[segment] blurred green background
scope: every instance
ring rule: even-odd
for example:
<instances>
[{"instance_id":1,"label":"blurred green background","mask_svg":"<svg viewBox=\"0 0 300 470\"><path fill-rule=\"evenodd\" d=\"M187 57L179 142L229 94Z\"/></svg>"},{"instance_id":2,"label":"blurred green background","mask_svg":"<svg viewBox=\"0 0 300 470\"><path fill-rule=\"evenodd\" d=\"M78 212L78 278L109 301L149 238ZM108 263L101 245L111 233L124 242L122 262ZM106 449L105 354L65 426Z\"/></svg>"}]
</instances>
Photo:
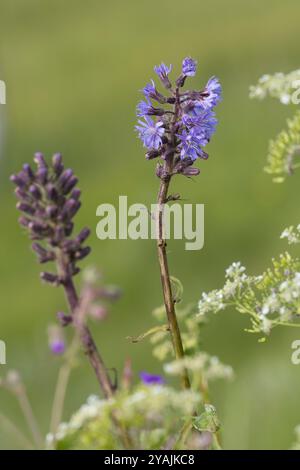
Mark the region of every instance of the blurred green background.
<instances>
[{"instance_id":1,"label":"blurred green background","mask_svg":"<svg viewBox=\"0 0 300 470\"><path fill-rule=\"evenodd\" d=\"M284 227L299 222L299 180L296 176L283 185L274 185L263 171L268 140L282 128L286 117L294 111L271 99L261 103L248 100L248 87L264 73L287 72L299 67L299 29L300 5L298 0L211 0L118 1L0 0L0 78L7 84L7 104L0 106L1 128L0 189L1 193L0 294L0 338L7 343L7 366L0 366L0 376L12 367L21 371L43 431L47 433L55 379L60 362L48 353L46 330L56 311L64 309L63 292L40 284L38 274L40 269L30 249L27 237L18 227L14 199L8 178L39 149L48 156L57 151L62 151L67 166L72 166L80 177L80 186L83 192L83 207L77 219L77 228L88 224L93 228L91 261L102 268L106 281L123 287L123 296L104 323L93 325L94 334L108 364L121 369L125 357L131 357L136 375L142 369L160 373L159 365L152 358L149 342L132 345L125 338L142 332L153 325L151 310L162 302L155 246L153 241L99 241L96 237L96 207L103 202L116 203L119 195L128 195L129 203L153 203L159 182L154 174L155 162L145 162L143 149L134 132L135 108L140 89L153 77L153 66L163 61L174 64L178 72L183 57L190 55L197 59L199 72L192 85L201 88L213 73L221 79L225 98L218 110L219 128L209 148L210 160L200 163L201 175L193 181L182 178L174 179L173 188L190 201L205 204L205 248L200 252L185 251L183 242L169 243L171 272L185 285L185 302L198 301L202 291L221 286L225 269L233 260L240 260L255 274L268 266L270 258L287 248L278 237ZM223 424L224 446L233 449L277 449L289 447L293 440L293 429L300 421L299 397L300 368L290 364L291 340L300 339L298 330L276 330L265 344L259 344L256 337L243 332L249 321L235 312L226 312L214 317L204 332L203 347L234 367L236 380L227 384L219 381L211 391ZM84 361L72 376L65 413L66 420L90 393L97 393L97 385L89 366ZM24 430L25 425L14 399L0 389L0 409ZM20 448L16 438L0 428L0 448Z\"/></svg>"}]
</instances>

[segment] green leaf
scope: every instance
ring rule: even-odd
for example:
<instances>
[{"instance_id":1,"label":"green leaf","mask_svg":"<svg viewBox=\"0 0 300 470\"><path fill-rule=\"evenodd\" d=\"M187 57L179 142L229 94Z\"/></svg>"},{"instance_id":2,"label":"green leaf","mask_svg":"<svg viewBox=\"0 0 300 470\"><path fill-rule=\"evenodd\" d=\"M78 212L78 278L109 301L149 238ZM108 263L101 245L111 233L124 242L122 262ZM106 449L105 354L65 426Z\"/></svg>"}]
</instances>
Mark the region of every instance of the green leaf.
<instances>
[{"instance_id":1,"label":"green leaf","mask_svg":"<svg viewBox=\"0 0 300 470\"><path fill-rule=\"evenodd\" d=\"M137 343L141 341L147 337L159 332L165 332L169 330L169 326L167 325L159 325L161 326L157 326L150 329L144 333L136 337L128 336L125 338L131 341L133 343Z\"/></svg>"},{"instance_id":2,"label":"green leaf","mask_svg":"<svg viewBox=\"0 0 300 470\"><path fill-rule=\"evenodd\" d=\"M193 418L193 422L192 420L193 427L199 431L207 431L212 433L216 433L220 428L221 425L219 420L217 414L216 410L214 406L209 404L205 404L205 410L200 416L194 417Z\"/></svg>"},{"instance_id":3,"label":"green leaf","mask_svg":"<svg viewBox=\"0 0 300 470\"><path fill-rule=\"evenodd\" d=\"M172 288L173 298L174 302L178 303L181 302L183 294L183 286L180 280L175 277L171 276L170 277Z\"/></svg>"}]
</instances>

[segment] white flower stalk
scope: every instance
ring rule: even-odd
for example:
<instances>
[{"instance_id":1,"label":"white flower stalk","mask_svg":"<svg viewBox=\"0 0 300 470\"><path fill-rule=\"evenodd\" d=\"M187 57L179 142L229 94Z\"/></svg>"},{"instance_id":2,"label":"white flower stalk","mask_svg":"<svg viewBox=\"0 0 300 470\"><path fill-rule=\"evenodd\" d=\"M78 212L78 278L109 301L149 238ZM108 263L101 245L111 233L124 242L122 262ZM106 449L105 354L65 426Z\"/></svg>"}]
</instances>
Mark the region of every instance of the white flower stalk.
<instances>
[{"instance_id":1,"label":"white flower stalk","mask_svg":"<svg viewBox=\"0 0 300 470\"><path fill-rule=\"evenodd\" d=\"M300 87L300 69L291 72L287 74L279 73L272 75L267 74L262 76L258 81L256 85L250 87L250 98L264 99L268 95L275 98L279 99L282 104L287 105L296 101L299 95L298 91Z\"/></svg>"},{"instance_id":2,"label":"white flower stalk","mask_svg":"<svg viewBox=\"0 0 300 470\"><path fill-rule=\"evenodd\" d=\"M291 226L285 229L282 233L280 238L283 239L287 239L288 243L291 244L296 244L300 243L300 223L296 228L293 226Z\"/></svg>"}]
</instances>

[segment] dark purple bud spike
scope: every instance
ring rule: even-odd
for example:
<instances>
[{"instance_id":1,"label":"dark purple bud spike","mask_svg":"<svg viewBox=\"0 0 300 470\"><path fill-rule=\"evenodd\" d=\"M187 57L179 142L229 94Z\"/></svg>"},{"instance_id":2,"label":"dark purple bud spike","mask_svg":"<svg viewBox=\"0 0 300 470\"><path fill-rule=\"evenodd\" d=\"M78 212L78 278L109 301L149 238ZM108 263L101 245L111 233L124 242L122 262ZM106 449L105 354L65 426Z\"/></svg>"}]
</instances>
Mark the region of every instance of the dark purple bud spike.
<instances>
[{"instance_id":1,"label":"dark purple bud spike","mask_svg":"<svg viewBox=\"0 0 300 470\"><path fill-rule=\"evenodd\" d=\"M76 261L82 259L90 253L90 247L81 247L91 232L88 228L84 228L74 239L70 239L74 225L71 220L75 215L81 206L80 199L81 192L76 186L78 180L71 169L64 169L61 154L55 154L52 158L52 167L48 166L42 154L37 153L34 159L37 165L37 172L33 172L29 165L25 165L20 173L10 178L17 186L15 192L20 201L16 207L32 217L20 217L19 221L22 226L28 229L30 238L35 241L32 245L40 263L56 260L57 256L63 256L66 263L66 270L62 277L48 272L41 273L41 279L53 285L65 284L69 277L78 274L80 270L76 265ZM68 199L65 194L72 194ZM39 243L37 241L44 242L44 245Z\"/></svg>"}]
</instances>

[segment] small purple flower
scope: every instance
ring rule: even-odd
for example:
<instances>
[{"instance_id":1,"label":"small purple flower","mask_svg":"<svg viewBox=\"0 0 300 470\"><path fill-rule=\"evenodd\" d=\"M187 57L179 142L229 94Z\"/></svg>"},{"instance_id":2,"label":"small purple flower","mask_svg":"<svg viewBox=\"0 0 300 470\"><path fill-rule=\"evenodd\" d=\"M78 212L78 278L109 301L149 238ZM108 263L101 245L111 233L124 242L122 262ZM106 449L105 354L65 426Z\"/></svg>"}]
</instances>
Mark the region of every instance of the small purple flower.
<instances>
[{"instance_id":1,"label":"small purple flower","mask_svg":"<svg viewBox=\"0 0 300 470\"><path fill-rule=\"evenodd\" d=\"M193 108L190 108L189 113L183 115L182 120L183 124L189 129L193 129L194 134L203 136L204 140L201 145L206 145L210 141L211 137L216 130L216 126L218 122L215 117L215 113L209 109L207 110L203 109L201 103L196 102Z\"/></svg>"},{"instance_id":2,"label":"small purple flower","mask_svg":"<svg viewBox=\"0 0 300 470\"><path fill-rule=\"evenodd\" d=\"M207 142L205 134L197 133L194 128L189 131L183 130L182 133L177 135L180 141L180 159L189 158L194 161L198 158L207 159L208 155L203 151L202 146L205 146Z\"/></svg>"},{"instance_id":3,"label":"small purple flower","mask_svg":"<svg viewBox=\"0 0 300 470\"><path fill-rule=\"evenodd\" d=\"M139 120L138 122L140 125L135 126L139 134L139 137L142 141L145 147L149 149L157 149L161 146L162 142L162 137L164 134L164 125L162 121L155 122L147 116L144 117L146 122Z\"/></svg>"},{"instance_id":4,"label":"small purple flower","mask_svg":"<svg viewBox=\"0 0 300 470\"><path fill-rule=\"evenodd\" d=\"M153 108L151 103L148 98L147 101L142 100L138 103L137 108L137 116L140 117L144 117L147 115L149 115L153 113L151 112Z\"/></svg>"},{"instance_id":5,"label":"small purple flower","mask_svg":"<svg viewBox=\"0 0 300 470\"><path fill-rule=\"evenodd\" d=\"M184 59L182 63L182 72L184 76L195 76L197 67L197 62L190 57L188 57Z\"/></svg>"},{"instance_id":6,"label":"small purple flower","mask_svg":"<svg viewBox=\"0 0 300 470\"><path fill-rule=\"evenodd\" d=\"M151 80L151 82L146 85L143 89L143 93L146 98L155 100L162 104L166 103L166 98L160 93L158 91L153 80Z\"/></svg>"},{"instance_id":7,"label":"small purple flower","mask_svg":"<svg viewBox=\"0 0 300 470\"><path fill-rule=\"evenodd\" d=\"M142 100L138 103L137 108L137 116L140 117L144 117L148 115L155 115L160 116L164 114L164 110L159 108L154 108L152 105L152 104L148 98L146 98L146 101Z\"/></svg>"},{"instance_id":8,"label":"small purple flower","mask_svg":"<svg viewBox=\"0 0 300 470\"><path fill-rule=\"evenodd\" d=\"M148 373L144 371L140 373L140 378L142 382L146 385L163 385L165 382L162 376Z\"/></svg>"},{"instance_id":9,"label":"small purple flower","mask_svg":"<svg viewBox=\"0 0 300 470\"><path fill-rule=\"evenodd\" d=\"M49 347L51 351L54 355L60 355L64 354L66 347L64 336L62 329L58 326L54 324L49 326L48 331L48 337Z\"/></svg>"},{"instance_id":10,"label":"small purple flower","mask_svg":"<svg viewBox=\"0 0 300 470\"><path fill-rule=\"evenodd\" d=\"M170 67L167 66L163 63L162 62L159 66L155 66L154 69L155 72L159 77L163 84L166 88L171 88L171 84L169 79L168 76L169 74L172 70L172 65L168 66Z\"/></svg>"},{"instance_id":11,"label":"small purple flower","mask_svg":"<svg viewBox=\"0 0 300 470\"><path fill-rule=\"evenodd\" d=\"M50 348L51 352L55 355L60 355L64 354L65 350L65 342L62 340L55 340L50 343Z\"/></svg>"},{"instance_id":12,"label":"small purple flower","mask_svg":"<svg viewBox=\"0 0 300 470\"><path fill-rule=\"evenodd\" d=\"M204 90L204 94L207 95L202 98L203 107L204 106L207 110L207 108L211 108L215 106L221 101L222 97L222 88L220 84L218 79L215 77L211 77L208 82Z\"/></svg>"}]
</instances>

